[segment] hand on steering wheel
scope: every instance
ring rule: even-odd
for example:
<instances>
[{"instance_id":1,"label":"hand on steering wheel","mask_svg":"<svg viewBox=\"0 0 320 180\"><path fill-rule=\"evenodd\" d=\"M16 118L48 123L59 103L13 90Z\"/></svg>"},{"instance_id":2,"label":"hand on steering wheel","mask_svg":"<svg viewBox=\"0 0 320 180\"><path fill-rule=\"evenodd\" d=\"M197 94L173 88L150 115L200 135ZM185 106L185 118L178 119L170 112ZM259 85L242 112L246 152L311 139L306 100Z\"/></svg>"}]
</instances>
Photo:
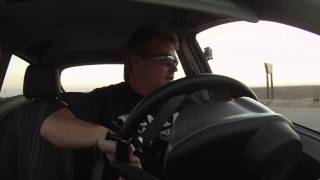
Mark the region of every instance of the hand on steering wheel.
<instances>
[{"instance_id":1,"label":"hand on steering wheel","mask_svg":"<svg viewBox=\"0 0 320 180\"><path fill-rule=\"evenodd\" d=\"M236 98L246 96L258 100L257 96L246 86L240 82L236 80L222 75L202 74L197 76L188 77L175 81L164 86L146 98L136 106L131 112L128 118L124 124L121 130L120 137L126 141L130 142L133 134L138 129L142 119L154 108L159 104L177 95L190 93L199 90L204 89L208 89L212 91L216 99L227 101L231 98ZM127 155L128 155L128 146L124 143L117 143L116 155L117 159L125 161L129 159Z\"/></svg>"}]
</instances>

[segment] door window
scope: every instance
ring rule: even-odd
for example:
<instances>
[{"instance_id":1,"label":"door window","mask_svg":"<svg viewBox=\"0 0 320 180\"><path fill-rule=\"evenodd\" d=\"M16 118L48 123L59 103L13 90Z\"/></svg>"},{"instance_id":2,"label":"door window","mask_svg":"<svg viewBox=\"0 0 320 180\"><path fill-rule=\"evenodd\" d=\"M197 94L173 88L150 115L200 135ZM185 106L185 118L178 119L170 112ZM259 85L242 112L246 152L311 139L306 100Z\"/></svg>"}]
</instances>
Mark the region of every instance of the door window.
<instances>
[{"instance_id":1,"label":"door window","mask_svg":"<svg viewBox=\"0 0 320 180\"><path fill-rule=\"evenodd\" d=\"M24 76L27 66L28 68L29 63L14 55L12 55L4 80L3 84L1 88L0 95L1 98L11 97L13 96L22 95L23 93L23 88Z\"/></svg>"}]
</instances>

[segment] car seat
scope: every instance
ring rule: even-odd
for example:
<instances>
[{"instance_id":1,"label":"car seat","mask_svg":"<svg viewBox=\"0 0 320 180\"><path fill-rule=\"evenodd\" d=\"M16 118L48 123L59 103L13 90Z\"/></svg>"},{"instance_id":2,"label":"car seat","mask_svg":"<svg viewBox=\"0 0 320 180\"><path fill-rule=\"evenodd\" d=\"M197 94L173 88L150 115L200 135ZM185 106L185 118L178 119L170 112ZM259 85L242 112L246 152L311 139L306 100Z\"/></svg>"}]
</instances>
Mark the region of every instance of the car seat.
<instances>
[{"instance_id":1,"label":"car seat","mask_svg":"<svg viewBox=\"0 0 320 180\"><path fill-rule=\"evenodd\" d=\"M56 68L51 64L30 64L25 73L23 90L24 96L30 101L15 110L11 116L10 124L5 133L5 137L1 145L0 179L13 179L36 180L40 179L53 180L69 180L73 179L73 166L71 152L67 150L63 150L56 147L45 140L40 134L40 127L47 116L60 108L64 107L64 103L60 101L59 97L61 89Z\"/></svg>"}]
</instances>

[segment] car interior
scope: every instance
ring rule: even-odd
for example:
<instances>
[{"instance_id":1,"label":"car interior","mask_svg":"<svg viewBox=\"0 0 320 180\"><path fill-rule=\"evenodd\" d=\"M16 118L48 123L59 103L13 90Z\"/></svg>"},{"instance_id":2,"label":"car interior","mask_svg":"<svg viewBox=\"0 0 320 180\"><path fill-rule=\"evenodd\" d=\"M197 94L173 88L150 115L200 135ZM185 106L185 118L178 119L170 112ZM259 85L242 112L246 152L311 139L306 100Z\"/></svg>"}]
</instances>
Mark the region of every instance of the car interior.
<instances>
[{"instance_id":1,"label":"car interior","mask_svg":"<svg viewBox=\"0 0 320 180\"><path fill-rule=\"evenodd\" d=\"M186 0L122 0L112 1L94 0L90 1L76 0L65 1L57 0L0 0L0 85L2 85L13 54L29 63L24 75L23 94L0 99L0 179L28 179L32 180L45 179L52 180L63 179L67 180L80 179L103 179L99 158L88 159L79 158L86 150L59 149L40 136L40 127L45 118L53 112L72 103L77 103L86 94L82 92L67 92L61 85L61 72L66 68L84 65L109 64L124 64L126 43L131 34L140 27L149 26L177 32L179 41L179 49L177 53L186 77L175 81L159 89L136 106L122 128L120 134L123 139L129 141L137 130L141 118L158 105L180 95L198 92L202 102L188 106L182 110L174 125L165 153L161 169L163 173L160 177L146 170L138 170L121 163L121 159L126 159L126 146L122 144L117 145L119 161L113 164L113 168L129 179L246 179L279 180L318 179L320 175L320 137L291 122L287 117L272 110L263 104L251 89L236 79L221 75L215 75L208 65L206 57L196 40L195 35L200 32L216 25L236 21L245 21L255 23L262 19L286 24L319 34L320 30L319 12L320 3L312 0L299 1L293 0L243 0L239 1L227 0L196 1Z\"/></svg>"}]
</instances>

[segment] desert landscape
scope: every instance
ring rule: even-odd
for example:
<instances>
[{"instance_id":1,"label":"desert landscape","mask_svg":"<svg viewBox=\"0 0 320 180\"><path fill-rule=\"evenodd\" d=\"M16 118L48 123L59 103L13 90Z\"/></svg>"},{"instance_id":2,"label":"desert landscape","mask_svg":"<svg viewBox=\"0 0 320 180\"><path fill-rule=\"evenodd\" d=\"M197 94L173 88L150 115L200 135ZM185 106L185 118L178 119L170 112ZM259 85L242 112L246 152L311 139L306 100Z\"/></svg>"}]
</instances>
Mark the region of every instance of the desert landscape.
<instances>
[{"instance_id":1,"label":"desert landscape","mask_svg":"<svg viewBox=\"0 0 320 180\"><path fill-rule=\"evenodd\" d=\"M318 96L319 98L320 94L320 85L318 86L286 86L274 87L274 93L275 99L282 99L286 100L295 99L299 99L312 98ZM259 98L264 99L266 98L266 87L251 87L253 91L257 94Z\"/></svg>"},{"instance_id":2,"label":"desert landscape","mask_svg":"<svg viewBox=\"0 0 320 180\"><path fill-rule=\"evenodd\" d=\"M258 87L251 88L256 94L259 98L261 102L276 112L282 114L287 117L291 120L316 131L320 132L320 86L286 86L282 87L274 87L274 99L266 99L267 95L266 88L264 87Z\"/></svg>"}]
</instances>

